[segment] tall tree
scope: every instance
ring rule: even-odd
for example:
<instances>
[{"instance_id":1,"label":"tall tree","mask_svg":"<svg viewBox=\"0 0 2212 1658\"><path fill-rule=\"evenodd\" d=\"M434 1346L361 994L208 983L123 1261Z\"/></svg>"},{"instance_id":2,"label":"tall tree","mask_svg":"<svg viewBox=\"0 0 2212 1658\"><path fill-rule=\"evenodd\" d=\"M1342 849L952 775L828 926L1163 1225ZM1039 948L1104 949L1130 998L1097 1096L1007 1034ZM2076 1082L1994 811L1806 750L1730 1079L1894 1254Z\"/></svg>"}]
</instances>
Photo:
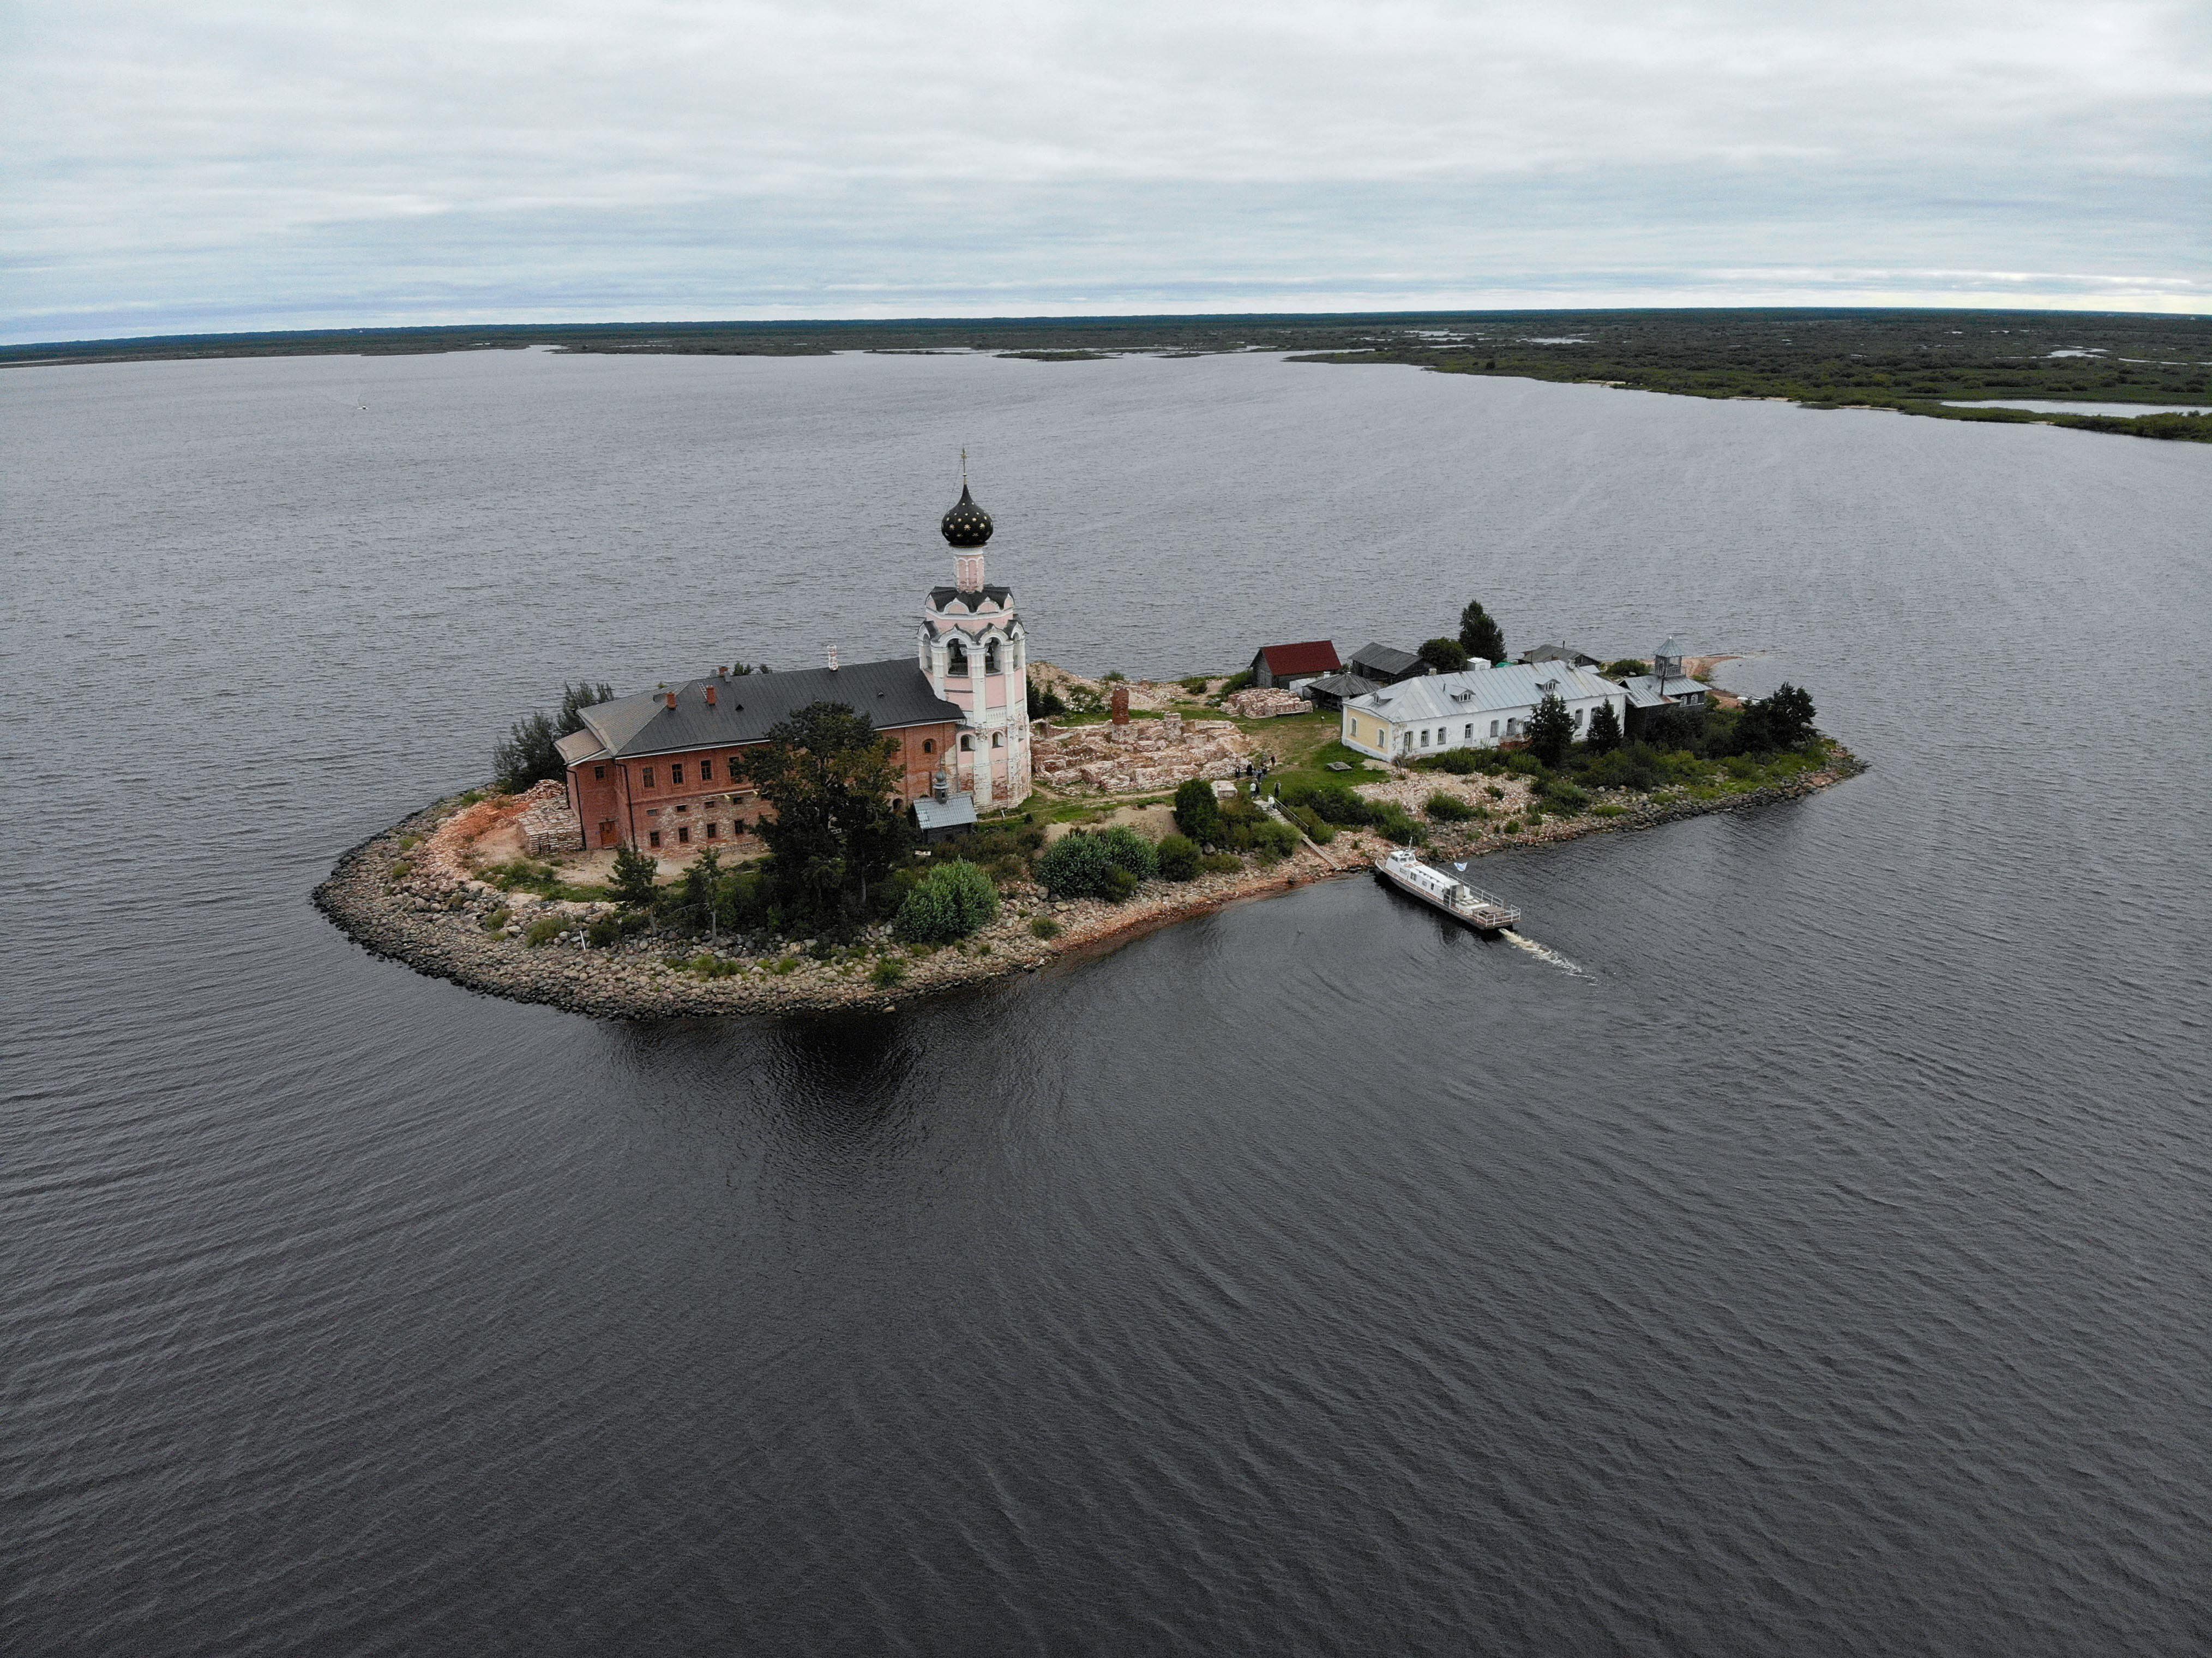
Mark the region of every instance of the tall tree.
<instances>
[{"instance_id":1,"label":"tall tree","mask_svg":"<svg viewBox=\"0 0 2212 1658\"><path fill-rule=\"evenodd\" d=\"M1587 741L1591 750L1601 754L1613 751L1621 745L1623 735L1620 720L1610 701L1601 704L1591 714Z\"/></svg>"},{"instance_id":2,"label":"tall tree","mask_svg":"<svg viewBox=\"0 0 2212 1658\"><path fill-rule=\"evenodd\" d=\"M567 769L556 746L559 738L583 728L582 709L612 699L614 694L610 684L586 682L573 685L564 684L562 699L556 717L537 712L513 724L508 737L495 744L494 768L501 786L514 792L525 789L538 780L560 780Z\"/></svg>"},{"instance_id":3,"label":"tall tree","mask_svg":"<svg viewBox=\"0 0 2212 1658\"><path fill-rule=\"evenodd\" d=\"M1528 725L1528 745L1530 752L1547 766L1556 766L1564 756L1573 735L1573 721L1561 698L1555 693L1547 693L1535 707Z\"/></svg>"},{"instance_id":4,"label":"tall tree","mask_svg":"<svg viewBox=\"0 0 2212 1658\"><path fill-rule=\"evenodd\" d=\"M618 902L629 908L643 908L653 905L656 894L655 881L659 860L626 844L618 847L613 862L611 885Z\"/></svg>"},{"instance_id":5,"label":"tall tree","mask_svg":"<svg viewBox=\"0 0 2212 1658\"><path fill-rule=\"evenodd\" d=\"M1460 643L1451 638L1439 637L1423 642L1417 653L1421 660L1437 673L1454 673L1468 668L1471 653Z\"/></svg>"},{"instance_id":6,"label":"tall tree","mask_svg":"<svg viewBox=\"0 0 2212 1658\"><path fill-rule=\"evenodd\" d=\"M719 851L710 847L698 855L684 872L681 888L681 905L685 919L695 926L704 924L708 929L711 938L718 941L720 889L723 873Z\"/></svg>"},{"instance_id":7,"label":"tall tree","mask_svg":"<svg viewBox=\"0 0 2212 1658\"><path fill-rule=\"evenodd\" d=\"M1504 659L1505 647L1501 629L1479 601L1471 600L1462 610L1457 642L1472 656L1481 658L1495 665Z\"/></svg>"},{"instance_id":8,"label":"tall tree","mask_svg":"<svg viewBox=\"0 0 2212 1658\"><path fill-rule=\"evenodd\" d=\"M888 874L908 845L904 818L890 802L899 780L896 741L880 737L867 717L844 705L821 701L770 726L763 744L744 753L744 775L774 811L756 827L770 850L774 880L787 902L814 921L835 920L865 911L869 885Z\"/></svg>"}]
</instances>

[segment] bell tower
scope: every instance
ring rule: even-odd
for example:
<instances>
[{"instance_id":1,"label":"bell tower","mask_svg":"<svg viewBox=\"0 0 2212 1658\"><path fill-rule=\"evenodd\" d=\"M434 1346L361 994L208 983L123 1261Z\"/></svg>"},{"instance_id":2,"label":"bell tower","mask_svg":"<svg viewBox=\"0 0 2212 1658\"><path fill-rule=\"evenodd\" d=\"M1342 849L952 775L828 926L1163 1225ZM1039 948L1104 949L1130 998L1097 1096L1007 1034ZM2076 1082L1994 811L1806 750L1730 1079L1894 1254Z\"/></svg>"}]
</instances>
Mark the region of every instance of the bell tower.
<instances>
[{"instance_id":1,"label":"bell tower","mask_svg":"<svg viewBox=\"0 0 2212 1658\"><path fill-rule=\"evenodd\" d=\"M984 549L994 531L993 519L971 497L963 449L960 500L941 518L940 531L954 553L954 585L930 592L918 635L918 659L935 693L963 708L964 720L956 750L947 759L951 791L972 793L977 810L1016 805L1030 793L1031 766L1026 687L1026 635L1009 588L992 586L987 579Z\"/></svg>"}]
</instances>

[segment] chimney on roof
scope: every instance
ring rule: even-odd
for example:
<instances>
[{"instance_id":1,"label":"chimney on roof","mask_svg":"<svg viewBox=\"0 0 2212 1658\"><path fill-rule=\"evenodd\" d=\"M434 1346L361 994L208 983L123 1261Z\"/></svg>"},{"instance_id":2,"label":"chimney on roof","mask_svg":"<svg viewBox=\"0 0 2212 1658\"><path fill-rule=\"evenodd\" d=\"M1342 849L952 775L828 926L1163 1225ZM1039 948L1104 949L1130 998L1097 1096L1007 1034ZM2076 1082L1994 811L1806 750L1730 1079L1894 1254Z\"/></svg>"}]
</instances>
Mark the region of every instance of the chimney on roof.
<instances>
[{"instance_id":1,"label":"chimney on roof","mask_svg":"<svg viewBox=\"0 0 2212 1658\"><path fill-rule=\"evenodd\" d=\"M828 671L837 671L839 666L837 648L834 644L826 647L826 660Z\"/></svg>"},{"instance_id":2,"label":"chimney on roof","mask_svg":"<svg viewBox=\"0 0 2212 1658\"><path fill-rule=\"evenodd\" d=\"M670 711L673 711L677 705L677 692L671 690L665 693L664 701L665 708Z\"/></svg>"},{"instance_id":3,"label":"chimney on roof","mask_svg":"<svg viewBox=\"0 0 2212 1658\"><path fill-rule=\"evenodd\" d=\"M717 702L717 690L715 685L709 683L704 689L704 695L707 706L711 708L715 707Z\"/></svg>"}]
</instances>

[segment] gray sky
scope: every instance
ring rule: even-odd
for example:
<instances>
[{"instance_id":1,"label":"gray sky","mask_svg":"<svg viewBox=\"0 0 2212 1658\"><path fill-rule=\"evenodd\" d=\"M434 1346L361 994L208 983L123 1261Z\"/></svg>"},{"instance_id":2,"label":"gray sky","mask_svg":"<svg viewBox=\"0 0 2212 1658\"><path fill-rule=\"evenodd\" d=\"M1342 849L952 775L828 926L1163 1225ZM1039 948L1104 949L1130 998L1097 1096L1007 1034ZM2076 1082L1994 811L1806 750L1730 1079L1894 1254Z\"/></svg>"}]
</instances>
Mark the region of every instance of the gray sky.
<instances>
[{"instance_id":1,"label":"gray sky","mask_svg":"<svg viewBox=\"0 0 2212 1658\"><path fill-rule=\"evenodd\" d=\"M7 188L0 201L0 336L20 340L171 331L412 322L1670 304L1938 303L2212 312L2212 5L2163 0L1932 0L1872 4L1568 0L1522 5L1127 0L1110 4L423 0L16 0L4 23Z\"/></svg>"}]
</instances>

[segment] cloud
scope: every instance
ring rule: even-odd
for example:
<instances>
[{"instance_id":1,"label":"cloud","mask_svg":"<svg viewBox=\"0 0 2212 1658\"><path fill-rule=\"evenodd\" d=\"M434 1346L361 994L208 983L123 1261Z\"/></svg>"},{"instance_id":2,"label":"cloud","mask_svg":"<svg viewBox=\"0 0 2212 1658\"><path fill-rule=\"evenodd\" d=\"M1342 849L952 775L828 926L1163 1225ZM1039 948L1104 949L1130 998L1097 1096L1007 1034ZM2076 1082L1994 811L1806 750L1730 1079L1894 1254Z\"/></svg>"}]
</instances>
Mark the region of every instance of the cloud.
<instances>
[{"instance_id":1,"label":"cloud","mask_svg":"<svg viewBox=\"0 0 2212 1658\"><path fill-rule=\"evenodd\" d=\"M5 119L13 183L0 225L0 325L9 337L398 321L1611 303L1987 302L2204 308L2212 159L2212 27L2200 7L2133 0L1802 6L1577 1L1552 5L1132 3L1112 5L805 3L160 5L93 3L18 9Z\"/></svg>"}]
</instances>

